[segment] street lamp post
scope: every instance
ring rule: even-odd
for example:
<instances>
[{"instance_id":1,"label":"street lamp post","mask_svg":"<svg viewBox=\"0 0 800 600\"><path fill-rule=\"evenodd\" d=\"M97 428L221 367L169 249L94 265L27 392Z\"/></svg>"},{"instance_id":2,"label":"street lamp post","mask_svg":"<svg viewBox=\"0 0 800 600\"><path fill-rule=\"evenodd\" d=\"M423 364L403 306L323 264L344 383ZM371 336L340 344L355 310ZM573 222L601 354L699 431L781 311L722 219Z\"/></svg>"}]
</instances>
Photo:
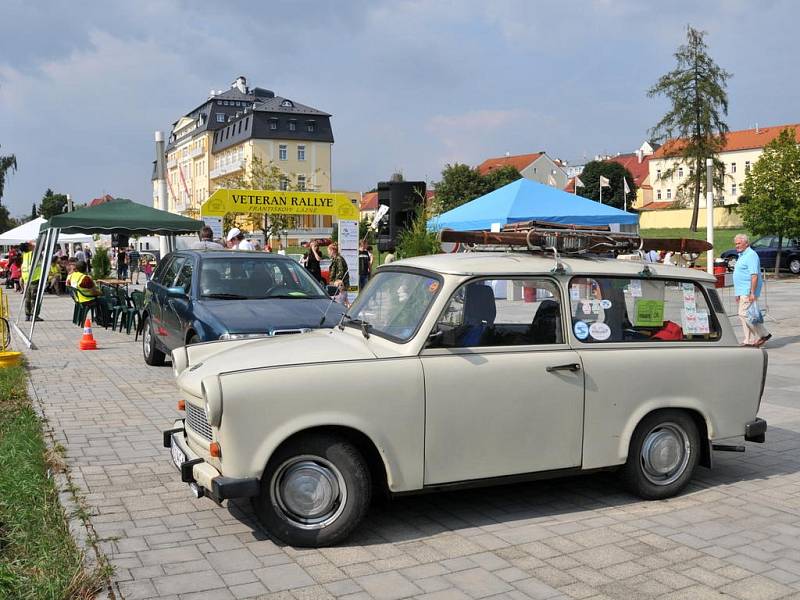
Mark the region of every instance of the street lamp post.
<instances>
[{"instance_id":1,"label":"street lamp post","mask_svg":"<svg viewBox=\"0 0 800 600\"><path fill-rule=\"evenodd\" d=\"M284 253L286 254L288 251L288 231L285 227L282 232L285 240L284 247Z\"/></svg>"}]
</instances>

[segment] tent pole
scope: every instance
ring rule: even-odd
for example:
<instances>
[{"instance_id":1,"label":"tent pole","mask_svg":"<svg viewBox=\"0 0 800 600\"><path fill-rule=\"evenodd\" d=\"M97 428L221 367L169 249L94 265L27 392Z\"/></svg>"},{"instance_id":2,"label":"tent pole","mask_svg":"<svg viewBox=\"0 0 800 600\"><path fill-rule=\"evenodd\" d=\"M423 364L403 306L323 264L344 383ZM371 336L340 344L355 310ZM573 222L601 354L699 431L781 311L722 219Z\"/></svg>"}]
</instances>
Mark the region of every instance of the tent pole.
<instances>
[{"instance_id":1,"label":"tent pole","mask_svg":"<svg viewBox=\"0 0 800 600\"><path fill-rule=\"evenodd\" d=\"M54 251L56 241L59 233L58 229L52 228L47 230L47 236L45 242L45 246L42 253L42 273L44 277L40 278L36 296L34 303L33 317L31 323L29 338L32 348L33 346L32 340L36 322L36 317L42 304L45 290L47 286L47 278L49 275L50 261Z\"/></svg>"},{"instance_id":2,"label":"tent pole","mask_svg":"<svg viewBox=\"0 0 800 600\"><path fill-rule=\"evenodd\" d=\"M25 281L25 285L23 289L23 296L21 300L20 307L17 317L14 323L14 329L22 339L27 348L34 348L31 338L35 318L37 305L35 303L33 317L31 323L31 333L27 335L23 332L20 326L20 320L25 311L25 299L27 296L30 285L30 279L36 268L41 262L40 257L46 250L45 246L50 235L49 228L44 234L40 234L37 240L35 249L32 253L32 260L28 272L28 277ZM43 289L41 285L41 275L37 292L37 297Z\"/></svg>"}]
</instances>

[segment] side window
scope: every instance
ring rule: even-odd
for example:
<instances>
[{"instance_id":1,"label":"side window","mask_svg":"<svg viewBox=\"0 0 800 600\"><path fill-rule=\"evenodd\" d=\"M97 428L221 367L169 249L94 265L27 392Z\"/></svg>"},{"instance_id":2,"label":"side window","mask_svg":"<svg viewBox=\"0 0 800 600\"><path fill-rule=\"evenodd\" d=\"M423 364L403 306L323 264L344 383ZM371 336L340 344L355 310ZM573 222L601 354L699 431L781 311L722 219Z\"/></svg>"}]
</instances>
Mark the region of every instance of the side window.
<instances>
[{"instance_id":1,"label":"side window","mask_svg":"<svg viewBox=\"0 0 800 600\"><path fill-rule=\"evenodd\" d=\"M158 263L155 269L151 278L153 282L161 284L163 275L168 265L172 260L172 258L167 258Z\"/></svg>"},{"instance_id":2,"label":"side window","mask_svg":"<svg viewBox=\"0 0 800 600\"><path fill-rule=\"evenodd\" d=\"M185 260L185 257L179 256L173 258L164 270L159 283L166 287L171 287L177 275Z\"/></svg>"},{"instance_id":3,"label":"side window","mask_svg":"<svg viewBox=\"0 0 800 600\"><path fill-rule=\"evenodd\" d=\"M585 343L654 341L658 343L672 341L706 341L720 339L720 329L714 313L709 306L703 288L693 282L644 278L599 278L573 278L570 283L570 308L573 333L578 340Z\"/></svg>"},{"instance_id":4,"label":"side window","mask_svg":"<svg viewBox=\"0 0 800 600\"><path fill-rule=\"evenodd\" d=\"M437 324L439 335L431 345L435 347L457 348L555 344L564 343L561 319L561 302L556 284L550 280L527 279L492 279L468 282L455 292Z\"/></svg>"},{"instance_id":5,"label":"side window","mask_svg":"<svg viewBox=\"0 0 800 600\"><path fill-rule=\"evenodd\" d=\"M753 242L751 245L754 248L768 248L772 246L776 246L777 242L775 236L765 236Z\"/></svg>"},{"instance_id":6,"label":"side window","mask_svg":"<svg viewBox=\"0 0 800 600\"><path fill-rule=\"evenodd\" d=\"M191 290L193 267L191 260L187 260L180 271L175 282L175 286L183 288L183 289L186 294L190 294Z\"/></svg>"}]
</instances>

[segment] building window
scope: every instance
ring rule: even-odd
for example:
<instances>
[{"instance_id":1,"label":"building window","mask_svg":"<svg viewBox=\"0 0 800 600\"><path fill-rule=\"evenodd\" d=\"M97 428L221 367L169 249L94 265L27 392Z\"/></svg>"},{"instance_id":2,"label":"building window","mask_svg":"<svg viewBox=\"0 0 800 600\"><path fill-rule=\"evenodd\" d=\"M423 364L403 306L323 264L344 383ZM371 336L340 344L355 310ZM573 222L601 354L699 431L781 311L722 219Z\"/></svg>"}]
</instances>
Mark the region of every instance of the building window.
<instances>
[{"instance_id":1,"label":"building window","mask_svg":"<svg viewBox=\"0 0 800 600\"><path fill-rule=\"evenodd\" d=\"M306 123L307 131L310 132L314 132L315 130L315 122L313 121L307 121Z\"/></svg>"},{"instance_id":2,"label":"building window","mask_svg":"<svg viewBox=\"0 0 800 600\"><path fill-rule=\"evenodd\" d=\"M288 159L288 156L287 145L283 144L279 145L279 160L284 160L284 161Z\"/></svg>"},{"instance_id":3,"label":"building window","mask_svg":"<svg viewBox=\"0 0 800 600\"><path fill-rule=\"evenodd\" d=\"M731 173L736 173L737 171L736 167L736 163L734 162L735 163L731 163Z\"/></svg>"},{"instance_id":4,"label":"building window","mask_svg":"<svg viewBox=\"0 0 800 600\"><path fill-rule=\"evenodd\" d=\"M746 161L745 164L745 174L747 174L750 172L750 168L751 164L750 161Z\"/></svg>"},{"instance_id":5,"label":"building window","mask_svg":"<svg viewBox=\"0 0 800 600\"><path fill-rule=\"evenodd\" d=\"M678 172L678 177L681 178L682 178L684 174L683 172L683 168L681 167L679 167Z\"/></svg>"},{"instance_id":6,"label":"building window","mask_svg":"<svg viewBox=\"0 0 800 600\"><path fill-rule=\"evenodd\" d=\"M280 107L294 107L293 103L289 100L288 99L284 99L281 103Z\"/></svg>"},{"instance_id":7,"label":"building window","mask_svg":"<svg viewBox=\"0 0 800 600\"><path fill-rule=\"evenodd\" d=\"M280 184L280 190L284 190L282 191L288 190L288 179L285 177L281 177Z\"/></svg>"},{"instance_id":8,"label":"building window","mask_svg":"<svg viewBox=\"0 0 800 600\"><path fill-rule=\"evenodd\" d=\"M245 124L244 126L246 130L249 126L249 121L250 117L247 117L245 120Z\"/></svg>"},{"instance_id":9,"label":"building window","mask_svg":"<svg viewBox=\"0 0 800 600\"><path fill-rule=\"evenodd\" d=\"M270 118L269 126L270 130L277 130L278 126L278 122L277 119L273 119L275 118L271 119Z\"/></svg>"},{"instance_id":10,"label":"building window","mask_svg":"<svg viewBox=\"0 0 800 600\"><path fill-rule=\"evenodd\" d=\"M219 123L224 123L225 121L225 114L223 113L216 113L216 122Z\"/></svg>"},{"instance_id":11,"label":"building window","mask_svg":"<svg viewBox=\"0 0 800 600\"><path fill-rule=\"evenodd\" d=\"M242 126L243 122L241 120L238 125L238 128L237 133L241 133L242 130Z\"/></svg>"},{"instance_id":12,"label":"building window","mask_svg":"<svg viewBox=\"0 0 800 600\"><path fill-rule=\"evenodd\" d=\"M298 187L298 190L303 191L307 190L306 189L306 179L305 175L298 175L297 183Z\"/></svg>"},{"instance_id":13,"label":"building window","mask_svg":"<svg viewBox=\"0 0 800 600\"><path fill-rule=\"evenodd\" d=\"M736 183L732 183L731 190L731 194L735 196L737 193L737 185Z\"/></svg>"},{"instance_id":14,"label":"building window","mask_svg":"<svg viewBox=\"0 0 800 600\"><path fill-rule=\"evenodd\" d=\"M656 179L661 179L661 171L659 168L656 172Z\"/></svg>"},{"instance_id":15,"label":"building window","mask_svg":"<svg viewBox=\"0 0 800 600\"><path fill-rule=\"evenodd\" d=\"M672 199L672 195L671 190L669 187L666 191L666 198L667 200L671 200Z\"/></svg>"},{"instance_id":16,"label":"building window","mask_svg":"<svg viewBox=\"0 0 800 600\"><path fill-rule=\"evenodd\" d=\"M305 145L298 145L297 150L297 157L298 161L304 161L305 159Z\"/></svg>"},{"instance_id":17,"label":"building window","mask_svg":"<svg viewBox=\"0 0 800 600\"><path fill-rule=\"evenodd\" d=\"M662 199L662 193L660 189L658 189L657 192L657 200L661 201Z\"/></svg>"},{"instance_id":18,"label":"building window","mask_svg":"<svg viewBox=\"0 0 800 600\"><path fill-rule=\"evenodd\" d=\"M292 120L290 120L288 124L288 130L291 131L296 131L296 121Z\"/></svg>"}]
</instances>

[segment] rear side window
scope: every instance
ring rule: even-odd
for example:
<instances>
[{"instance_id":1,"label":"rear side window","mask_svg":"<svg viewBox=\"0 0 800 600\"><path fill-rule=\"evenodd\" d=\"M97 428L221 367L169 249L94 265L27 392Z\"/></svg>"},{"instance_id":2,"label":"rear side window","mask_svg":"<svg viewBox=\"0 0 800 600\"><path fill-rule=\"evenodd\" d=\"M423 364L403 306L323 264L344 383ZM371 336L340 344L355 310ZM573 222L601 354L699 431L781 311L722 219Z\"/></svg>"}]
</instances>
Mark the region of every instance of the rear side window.
<instances>
[{"instance_id":1,"label":"rear side window","mask_svg":"<svg viewBox=\"0 0 800 600\"><path fill-rule=\"evenodd\" d=\"M191 286L193 269L192 260L187 260L180 271L175 282L175 286L183 288L185 293L189 294L191 290Z\"/></svg>"},{"instance_id":2,"label":"rear side window","mask_svg":"<svg viewBox=\"0 0 800 600\"><path fill-rule=\"evenodd\" d=\"M660 343L675 341L712 341L720 338L720 329L714 311L710 310L703 288L693 282L644 278L620 278L599 277L595 278L573 278L570 282L570 304L573 335L583 343L633 342L650 341Z\"/></svg>"}]
</instances>

